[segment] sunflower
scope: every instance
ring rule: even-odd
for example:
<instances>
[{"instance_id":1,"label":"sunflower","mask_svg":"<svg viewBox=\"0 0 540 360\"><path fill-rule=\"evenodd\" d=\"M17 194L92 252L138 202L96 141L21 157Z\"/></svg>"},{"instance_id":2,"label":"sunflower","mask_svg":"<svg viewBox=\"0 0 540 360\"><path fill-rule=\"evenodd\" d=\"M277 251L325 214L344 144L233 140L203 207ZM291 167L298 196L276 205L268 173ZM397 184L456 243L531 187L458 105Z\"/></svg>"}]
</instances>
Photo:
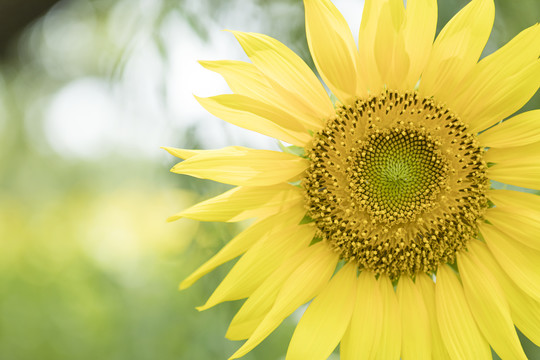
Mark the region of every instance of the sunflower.
<instances>
[{"instance_id":1,"label":"sunflower","mask_svg":"<svg viewBox=\"0 0 540 360\"><path fill-rule=\"evenodd\" d=\"M326 359L339 343L341 359L491 359L490 345L502 359L526 359L514 327L540 345L540 197L526 192L492 188L493 181L529 189L540 189L540 109L513 116L535 93L540 85L540 25L527 28L499 50L479 61L494 22L494 0L473 0L454 16L436 37L437 0L407 0L406 9L401 0L366 0L357 45L345 20L329 0L304 0L308 46L322 82L296 54L273 38L260 34L232 31L252 63L237 61L202 61L203 66L222 75L234 93L197 99L209 112L230 123L289 143L281 152L232 146L217 150L165 149L183 160L172 168L173 172L235 185L233 189L193 206L172 217L211 221L232 222L255 218L252 224L179 285L183 290L221 264L242 255L200 311L222 302L248 298L232 321L226 335L231 340L247 340L229 359L240 358L264 340L280 323L302 305L310 302L294 331L287 353L287 360Z\"/></svg>"}]
</instances>

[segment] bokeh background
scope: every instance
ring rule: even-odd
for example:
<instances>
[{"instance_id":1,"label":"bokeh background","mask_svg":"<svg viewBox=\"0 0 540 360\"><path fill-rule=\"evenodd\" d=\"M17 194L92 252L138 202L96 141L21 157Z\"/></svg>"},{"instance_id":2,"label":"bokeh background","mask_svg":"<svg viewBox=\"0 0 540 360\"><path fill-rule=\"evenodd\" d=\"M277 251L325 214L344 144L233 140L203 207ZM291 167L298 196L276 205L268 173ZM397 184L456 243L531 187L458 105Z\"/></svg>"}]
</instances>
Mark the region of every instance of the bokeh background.
<instances>
[{"instance_id":1,"label":"bokeh background","mask_svg":"<svg viewBox=\"0 0 540 360\"><path fill-rule=\"evenodd\" d=\"M159 147L216 148L234 144L277 150L276 141L229 125L204 112L191 95L208 96L229 92L223 79L197 65L197 60L246 59L230 33L220 31L230 29L267 33L281 40L312 65L304 33L303 6L301 0L0 0L0 360L148 359L225 360L240 344L223 339L228 323L242 302L226 303L201 313L193 308L203 303L231 266L223 266L186 291L178 292L178 283L213 254L245 224L199 223L186 219L166 224L165 218L192 204L226 190L225 186L167 172L175 160ZM496 24L484 55L494 51L520 31L540 20L539 0L497 0ZM298 314L294 314L268 339L245 359L282 360ZM356 34L361 18L362 0L335 0ZM463 0L440 0L439 30L467 1ZM530 359L540 359L540 350L526 339L522 339ZM540 108L540 97L538 93L525 108Z\"/></svg>"}]
</instances>

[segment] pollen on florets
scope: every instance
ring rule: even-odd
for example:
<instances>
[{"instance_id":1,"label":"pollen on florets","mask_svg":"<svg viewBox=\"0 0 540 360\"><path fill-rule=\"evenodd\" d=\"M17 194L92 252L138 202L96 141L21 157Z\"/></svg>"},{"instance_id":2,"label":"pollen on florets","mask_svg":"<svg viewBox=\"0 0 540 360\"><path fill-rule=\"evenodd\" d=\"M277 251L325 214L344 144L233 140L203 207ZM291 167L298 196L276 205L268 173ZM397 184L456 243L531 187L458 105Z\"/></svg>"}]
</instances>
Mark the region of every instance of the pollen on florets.
<instances>
[{"instance_id":1,"label":"pollen on florets","mask_svg":"<svg viewBox=\"0 0 540 360\"><path fill-rule=\"evenodd\" d=\"M461 120L447 108L413 92L402 93L386 91L382 95L365 99L358 99L351 105L337 107L335 116L327 120L325 127L314 136L313 142L306 152L312 164L301 184L306 192L306 202L309 216L315 220L319 237L328 242L345 260L357 263L359 267L396 278L403 274L412 275L419 272L434 272L440 263L453 262L456 252L464 248L469 240L477 235L476 226L487 206L486 192L488 185L483 150Z\"/></svg>"}]
</instances>

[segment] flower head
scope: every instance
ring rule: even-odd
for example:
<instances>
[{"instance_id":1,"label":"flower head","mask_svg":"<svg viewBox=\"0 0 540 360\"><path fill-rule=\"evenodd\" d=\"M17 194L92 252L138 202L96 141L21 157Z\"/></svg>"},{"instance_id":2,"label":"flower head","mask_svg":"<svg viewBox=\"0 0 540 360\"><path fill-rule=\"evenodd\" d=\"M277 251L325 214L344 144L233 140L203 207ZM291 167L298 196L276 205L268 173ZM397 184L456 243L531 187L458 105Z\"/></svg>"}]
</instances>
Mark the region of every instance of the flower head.
<instances>
[{"instance_id":1,"label":"flower head","mask_svg":"<svg viewBox=\"0 0 540 360\"><path fill-rule=\"evenodd\" d=\"M472 0L435 36L437 9L436 0L408 0L406 9L401 0L366 0L357 45L344 18L329 0L304 0L308 45L320 77L338 101L333 104L319 79L297 55L275 39L260 34L233 32L251 61L204 61L201 65L222 75L235 94L197 99L209 112L231 123L295 145L282 152L233 147L217 150L166 149L183 160L171 171L236 185L233 189L174 215L204 221L238 221L256 217L256 221L181 284L184 289L222 263L243 255L201 309L206 309L221 302L248 298L231 323L226 337L235 340L248 339L230 359L242 357L266 338L282 321L303 304L312 300L295 330L287 354L287 360L326 359L339 343L341 359L491 359L490 345L503 359L526 359L513 326L540 345L540 197L525 192L490 189L491 181L540 190L540 109L513 116L534 94L540 85L540 25L526 29L498 51L478 61L490 33L494 16L494 0Z\"/></svg>"}]
</instances>

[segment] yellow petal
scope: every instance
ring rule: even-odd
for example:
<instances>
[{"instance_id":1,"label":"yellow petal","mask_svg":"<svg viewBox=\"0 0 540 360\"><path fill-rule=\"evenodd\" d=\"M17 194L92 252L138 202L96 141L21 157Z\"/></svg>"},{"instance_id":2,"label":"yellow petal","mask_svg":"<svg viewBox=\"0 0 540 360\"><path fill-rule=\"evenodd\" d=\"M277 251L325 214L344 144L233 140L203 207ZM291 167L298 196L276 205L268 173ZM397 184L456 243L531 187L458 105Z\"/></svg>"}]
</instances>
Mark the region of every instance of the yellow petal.
<instances>
[{"instance_id":1,"label":"yellow petal","mask_svg":"<svg viewBox=\"0 0 540 360\"><path fill-rule=\"evenodd\" d=\"M453 109L451 100L456 98L457 89L461 82L473 68L477 62L489 37L493 23L495 11L493 0L473 0L460 11L449 21L436 38L434 45L422 77L419 90L424 96L435 96L438 101L445 102Z\"/></svg>"},{"instance_id":2,"label":"yellow petal","mask_svg":"<svg viewBox=\"0 0 540 360\"><path fill-rule=\"evenodd\" d=\"M236 359L245 355L261 342L287 317L300 306L318 295L331 278L337 264L338 256L330 250L327 244L322 241L312 246L316 251L304 262L300 265L284 283L272 308L249 339L244 343L242 347L228 359Z\"/></svg>"},{"instance_id":3,"label":"yellow petal","mask_svg":"<svg viewBox=\"0 0 540 360\"><path fill-rule=\"evenodd\" d=\"M403 33L406 51L409 56L410 64L409 70L405 81L404 88L409 90L414 88L417 83L430 55L433 42L435 36L437 21L437 0L408 0L406 8L406 19Z\"/></svg>"},{"instance_id":4,"label":"yellow petal","mask_svg":"<svg viewBox=\"0 0 540 360\"><path fill-rule=\"evenodd\" d=\"M383 311L381 294L379 289L379 285L373 273L365 270L360 273L357 282L357 289L356 302L349 327L343 337L340 347L340 356L342 360L366 360L375 359L375 352L381 336Z\"/></svg>"},{"instance_id":5,"label":"yellow petal","mask_svg":"<svg viewBox=\"0 0 540 360\"><path fill-rule=\"evenodd\" d=\"M334 108L323 86L315 75L302 59L280 42L270 37L260 34L232 31L235 36L252 62L282 97L288 98L295 103L297 107L308 115L312 129L317 130L323 127L323 119L334 115Z\"/></svg>"},{"instance_id":6,"label":"yellow petal","mask_svg":"<svg viewBox=\"0 0 540 360\"><path fill-rule=\"evenodd\" d=\"M534 219L540 222L540 195L518 191L506 190L488 190L488 198L499 208L509 212L519 213L520 214Z\"/></svg>"},{"instance_id":7,"label":"yellow petal","mask_svg":"<svg viewBox=\"0 0 540 360\"><path fill-rule=\"evenodd\" d=\"M512 318L515 324L525 336L534 342L535 344L540 345L540 302L536 301L523 292L507 275L493 257L487 248L485 244L479 241L473 241L468 245L469 249L473 249L478 258L489 270L498 281L504 292L510 307Z\"/></svg>"},{"instance_id":8,"label":"yellow petal","mask_svg":"<svg viewBox=\"0 0 540 360\"><path fill-rule=\"evenodd\" d=\"M305 209L301 206L294 207L289 210L266 218L256 222L243 231L230 241L215 255L182 282L180 285L181 290L186 289L202 277L217 267L230 260L235 258L248 250L251 246L262 238L268 233L277 228L295 225L301 220L305 213Z\"/></svg>"},{"instance_id":9,"label":"yellow petal","mask_svg":"<svg viewBox=\"0 0 540 360\"><path fill-rule=\"evenodd\" d=\"M540 302L536 301L525 294L519 288L514 285L511 289L505 290L509 302L511 307L513 320L518 329L531 341L538 346L540 346Z\"/></svg>"},{"instance_id":10,"label":"yellow petal","mask_svg":"<svg viewBox=\"0 0 540 360\"><path fill-rule=\"evenodd\" d=\"M348 263L331 279L328 284L309 306L296 327L287 352L286 360L303 360L307 359L314 360L326 360L340 341L350 322L355 303L357 279L357 268L356 264Z\"/></svg>"},{"instance_id":11,"label":"yellow petal","mask_svg":"<svg viewBox=\"0 0 540 360\"><path fill-rule=\"evenodd\" d=\"M315 234L315 228L308 225L293 225L268 232L242 256L223 280L216 289L205 304L197 309L201 311L212 307L221 302L241 299L249 296L264 282L266 278L276 270L284 260L303 248L306 248L312 240Z\"/></svg>"},{"instance_id":12,"label":"yellow petal","mask_svg":"<svg viewBox=\"0 0 540 360\"><path fill-rule=\"evenodd\" d=\"M374 44L375 58L382 82L390 89L405 90L403 84L409 70L410 60L405 48L405 40L403 34L403 30L405 19L405 11L402 0L389 0L383 4L380 15Z\"/></svg>"},{"instance_id":13,"label":"yellow petal","mask_svg":"<svg viewBox=\"0 0 540 360\"><path fill-rule=\"evenodd\" d=\"M281 109L298 121L305 125L308 129L312 127L309 124L309 120L304 119L304 114L298 108L295 101L291 101L289 97L283 97L272 86L266 77L254 64L241 61L224 60L220 61L198 61L202 66L223 76L226 81L233 92L240 95L244 95L255 100L272 105Z\"/></svg>"},{"instance_id":14,"label":"yellow petal","mask_svg":"<svg viewBox=\"0 0 540 360\"><path fill-rule=\"evenodd\" d=\"M520 359L527 360L519 341L510 313L510 309L505 297L504 293L497 280L476 255L474 246L467 252L458 253L457 258L466 298L477 324L484 335L497 354L504 359Z\"/></svg>"},{"instance_id":15,"label":"yellow petal","mask_svg":"<svg viewBox=\"0 0 540 360\"><path fill-rule=\"evenodd\" d=\"M218 61L199 61L200 64L207 69L219 73L223 77L233 92L237 94L244 95L263 102L269 98L272 100L278 98L265 76L252 64L247 62L230 60L220 60Z\"/></svg>"},{"instance_id":16,"label":"yellow petal","mask_svg":"<svg viewBox=\"0 0 540 360\"><path fill-rule=\"evenodd\" d=\"M482 146L493 148L503 148L527 145L537 142L540 142L540 110L534 110L519 114L488 130L480 134L478 138Z\"/></svg>"},{"instance_id":17,"label":"yellow petal","mask_svg":"<svg viewBox=\"0 0 540 360\"><path fill-rule=\"evenodd\" d=\"M401 276L398 283L397 290L397 295L400 308L402 332L401 349L401 358L404 360L419 360L424 359L428 360L432 358L431 345L430 337L431 333L426 306L425 305L421 294L418 288L408 276Z\"/></svg>"},{"instance_id":18,"label":"yellow petal","mask_svg":"<svg viewBox=\"0 0 540 360\"><path fill-rule=\"evenodd\" d=\"M187 218L202 221L236 222L255 217L263 216L287 210L295 205L303 203L303 194L300 188L287 184L280 184L267 187L236 187L222 194L199 203L167 219L168 221L172 221L182 218Z\"/></svg>"},{"instance_id":19,"label":"yellow petal","mask_svg":"<svg viewBox=\"0 0 540 360\"><path fill-rule=\"evenodd\" d=\"M416 284L422 295L429 319L431 334L432 359L441 360L449 360L451 359L446 349L440 333L435 304L435 285L431 277L423 273L416 274Z\"/></svg>"},{"instance_id":20,"label":"yellow petal","mask_svg":"<svg viewBox=\"0 0 540 360\"><path fill-rule=\"evenodd\" d=\"M498 165L509 166L519 162L529 162L531 163L540 162L540 142L537 142L526 145L508 148L497 148L489 149L485 155L484 160L489 163L494 163Z\"/></svg>"},{"instance_id":21,"label":"yellow petal","mask_svg":"<svg viewBox=\"0 0 540 360\"><path fill-rule=\"evenodd\" d=\"M383 311L381 339L376 348L376 359L381 359L396 360L400 359L400 352L402 344L401 319L399 306L392 283L387 275L381 275L378 280L380 288L382 301Z\"/></svg>"},{"instance_id":22,"label":"yellow petal","mask_svg":"<svg viewBox=\"0 0 540 360\"><path fill-rule=\"evenodd\" d=\"M450 267L442 265L438 267L436 282L436 307L438 320L442 337L449 354L454 359L492 359L491 353L489 345L479 330L473 318L465 297L462 286Z\"/></svg>"},{"instance_id":23,"label":"yellow petal","mask_svg":"<svg viewBox=\"0 0 540 360\"><path fill-rule=\"evenodd\" d=\"M365 0L364 5L359 33L359 56L358 73L363 80L367 83L367 87L371 94L377 95L383 88L383 83L380 76L374 54L375 42L381 11L384 2L379 0Z\"/></svg>"},{"instance_id":24,"label":"yellow petal","mask_svg":"<svg viewBox=\"0 0 540 360\"><path fill-rule=\"evenodd\" d=\"M491 252L501 266L517 285L525 292L538 301L540 301L540 253L517 242L513 241L490 225L483 223L479 225L479 229L483 236Z\"/></svg>"},{"instance_id":25,"label":"yellow petal","mask_svg":"<svg viewBox=\"0 0 540 360\"><path fill-rule=\"evenodd\" d=\"M296 118L291 114L279 108L261 101L243 95L233 94L226 94L212 97L204 98L195 97L200 104L210 113L234 125L250 130L293 144L300 146L304 146L312 137L306 132L301 119Z\"/></svg>"},{"instance_id":26,"label":"yellow petal","mask_svg":"<svg viewBox=\"0 0 540 360\"><path fill-rule=\"evenodd\" d=\"M488 177L493 180L508 184L531 189L540 189L540 161L537 159L526 159L518 159L514 160L500 161L488 169Z\"/></svg>"},{"instance_id":27,"label":"yellow petal","mask_svg":"<svg viewBox=\"0 0 540 360\"><path fill-rule=\"evenodd\" d=\"M510 76L506 77L507 81L500 81L490 87L486 86L478 96L468 100L477 104L473 109L462 112L461 116L467 119L467 122L471 124L470 131L475 132L481 131L511 115L524 106L537 91L540 86L540 62L538 61L523 68L518 72ZM491 99L487 102L485 99Z\"/></svg>"},{"instance_id":28,"label":"yellow petal","mask_svg":"<svg viewBox=\"0 0 540 360\"><path fill-rule=\"evenodd\" d=\"M177 164L170 170L175 173L190 175L199 178L208 179L234 185L251 186L267 186L295 180L309 165L309 161L291 154L267 150L257 150L240 147L228 147L217 150L207 150Z\"/></svg>"},{"instance_id":29,"label":"yellow petal","mask_svg":"<svg viewBox=\"0 0 540 360\"><path fill-rule=\"evenodd\" d=\"M205 150L193 150L183 149L168 147L160 147L170 153L172 155L179 158L183 159L187 159L194 156L205 152Z\"/></svg>"},{"instance_id":30,"label":"yellow petal","mask_svg":"<svg viewBox=\"0 0 540 360\"><path fill-rule=\"evenodd\" d=\"M534 218L538 218L540 215L540 196L537 194L519 191L496 189L498 190L488 190L488 198L498 207L512 210L521 214Z\"/></svg>"},{"instance_id":31,"label":"yellow petal","mask_svg":"<svg viewBox=\"0 0 540 360\"><path fill-rule=\"evenodd\" d=\"M359 78L356 72L358 60L358 54L356 45L350 29L342 15L329 0L304 0L305 12L306 33L308 45L317 69L323 80L332 92L343 103L349 102L356 94L357 82Z\"/></svg>"},{"instance_id":32,"label":"yellow petal","mask_svg":"<svg viewBox=\"0 0 540 360\"><path fill-rule=\"evenodd\" d=\"M284 283L297 268L309 257L313 254L316 248L312 246L301 250L297 253L284 261L277 270L264 281L246 301L236 314L231 322L227 332L226 337L231 340L243 340L250 337L272 307Z\"/></svg>"},{"instance_id":33,"label":"yellow petal","mask_svg":"<svg viewBox=\"0 0 540 360\"><path fill-rule=\"evenodd\" d=\"M495 207L486 211L485 218L496 228L512 239L533 249L540 250L540 220L531 218L526 215L514 212L512 208L504 210L504 208Z\"/></svg>"},{"instance_id":34,"label":"yellow petal","mask_svg":"<svg viewBox=\"0 0 540 360\"><path fill-rule=\"evenodd\" d=\"M509 116L522 107L534 94L540 85L540 64L538 60L540 53L540 25L537 24L523 31L503 47L480 61L461 85L459 92L452 104L452 109L456 112L471 125L470 131L478 132Z\"/></svg>"}]
</instances>

